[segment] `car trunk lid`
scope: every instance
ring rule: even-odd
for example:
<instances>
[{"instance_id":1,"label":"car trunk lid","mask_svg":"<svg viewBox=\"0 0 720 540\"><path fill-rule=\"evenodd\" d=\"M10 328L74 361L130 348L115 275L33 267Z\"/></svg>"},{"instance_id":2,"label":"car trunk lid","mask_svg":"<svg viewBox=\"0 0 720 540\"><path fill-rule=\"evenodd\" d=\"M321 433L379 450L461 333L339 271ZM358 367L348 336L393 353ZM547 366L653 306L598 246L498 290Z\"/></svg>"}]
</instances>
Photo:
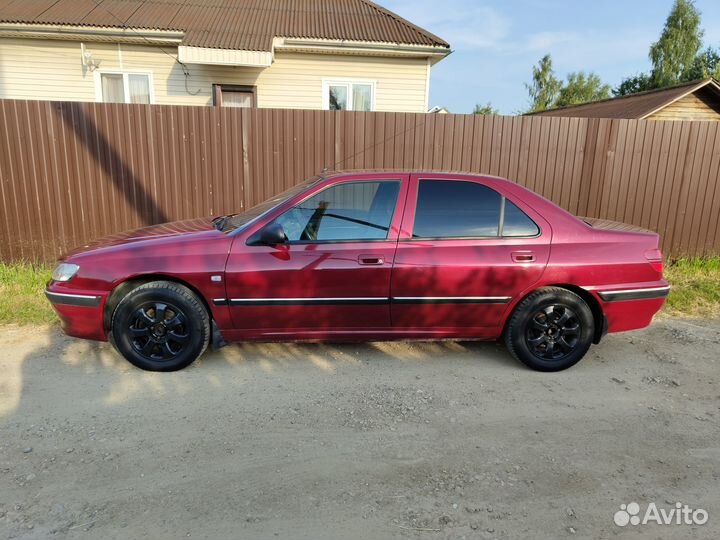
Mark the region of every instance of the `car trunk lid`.
<instances>
[{"instance_id":1,"label":"car trunk lid","mask_svg":"<svg viewBox=\"0 0 720 540\"><path fill-rule=\"evenodd\" d=\"M637 233L658 236L657 233L644 228L629 224L620 222L596 218L582 217L580 219L595 229L620 232Z\"/></svg>"}]
</instances>

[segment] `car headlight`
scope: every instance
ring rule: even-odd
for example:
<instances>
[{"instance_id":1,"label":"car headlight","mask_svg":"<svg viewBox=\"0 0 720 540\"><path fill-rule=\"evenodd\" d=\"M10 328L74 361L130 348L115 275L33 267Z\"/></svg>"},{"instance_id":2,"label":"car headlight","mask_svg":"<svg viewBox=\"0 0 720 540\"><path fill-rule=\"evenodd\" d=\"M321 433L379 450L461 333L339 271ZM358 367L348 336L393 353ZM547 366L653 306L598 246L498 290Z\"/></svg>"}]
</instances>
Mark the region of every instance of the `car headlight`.
<instances>
[{"instance_id":1,"label":"car headlight","mask_svg":"<svg viewBox=\"0 0 720 540\"><path fill-rule=\"evenodd\" d=\"M75 264L65 263L60 263L54 270L51 278L55 281L65 282L70 280L74 276L75 276L79 269L79 266Z\"/></svg>"}]
</instances>

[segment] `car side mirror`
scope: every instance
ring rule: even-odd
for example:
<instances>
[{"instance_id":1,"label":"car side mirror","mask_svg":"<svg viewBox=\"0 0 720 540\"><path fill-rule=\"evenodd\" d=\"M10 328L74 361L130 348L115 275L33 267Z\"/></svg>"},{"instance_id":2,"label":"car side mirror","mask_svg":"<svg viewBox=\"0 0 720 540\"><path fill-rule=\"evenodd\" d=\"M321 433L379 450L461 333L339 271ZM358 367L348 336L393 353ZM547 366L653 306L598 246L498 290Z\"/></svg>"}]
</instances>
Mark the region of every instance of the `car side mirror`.
<instances>
[{"instance_id":1,"label":"car side mirror","mask_svg":"<svg viewBox=\"0 0 720 540\"><path fill-rule=\"evenodd\" d=\"M260 232L259 241L258 243L265 245L273 246L286 243L288 239L283 227L280 223L274 222L264 227Z\"/></svg>"}]
</instances>

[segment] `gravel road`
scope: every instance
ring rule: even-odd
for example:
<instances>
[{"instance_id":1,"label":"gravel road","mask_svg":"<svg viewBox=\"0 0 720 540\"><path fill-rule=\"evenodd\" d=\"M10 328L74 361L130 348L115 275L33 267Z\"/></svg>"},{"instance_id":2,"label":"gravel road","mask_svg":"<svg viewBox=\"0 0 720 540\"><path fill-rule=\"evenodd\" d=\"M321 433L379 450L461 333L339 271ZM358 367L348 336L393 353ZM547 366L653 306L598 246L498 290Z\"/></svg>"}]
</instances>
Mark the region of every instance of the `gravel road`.
<instances>
[{"instance_id":1,"label":"gravel road","mask_svg":"<svg viewBox=\"0 0 720 540\"><path fill-rule=\"evenodd\" d=\"M495 343L378 343L358 345L242 345L210 353L186 371L169 374L144 373L127 364L109 346L66 338L54 327L0 329L0 538L159 539L413 539L712 538L720 532L720 322L662 319L646 331L609 336L572 370L548 375L526 370ZM709 512L706 525L614 525L613 518L623 502L672 508L676 501Z\"/></svg>"}]
</instances>

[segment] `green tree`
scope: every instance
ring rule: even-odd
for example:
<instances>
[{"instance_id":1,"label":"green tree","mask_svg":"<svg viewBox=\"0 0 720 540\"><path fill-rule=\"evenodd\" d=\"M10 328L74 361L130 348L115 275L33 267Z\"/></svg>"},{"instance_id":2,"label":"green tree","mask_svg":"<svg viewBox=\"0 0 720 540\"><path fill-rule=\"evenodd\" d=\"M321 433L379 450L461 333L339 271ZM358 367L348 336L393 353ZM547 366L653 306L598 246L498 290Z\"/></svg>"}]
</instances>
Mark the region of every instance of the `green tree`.
<instances>
[{"instance_id":1,"label":"green tree","mask_svg":"<svg viewBox=\"0 0 720 540\"><path fill-rule=\"evenodd\" d=\"M499 110L493 107L491 103L489 101L484 105L477 104L473 110L473 114L478 115L488 116L499 115Z\"/></svg>"},{"instance_id":2,"label":"green tree","mask_svg":"<svg viewBox=\"0 0 720 540\"><path fill-rule=\"evenodd\" d=\"M543 57L533 69L532 81L530 84L524 83L530 98L530 108L528 112L536 112L545 110L552 107L558 97L562 84L555 76L552 66L552 60L549 54Z\"/></svg>"},{"instance_id":3,"label":"green tree","mask_svg":"<svg viewBox=\"0 0 720 540\"><path fill-rule=\"evenodd\" d=\"M649 56L653 66L651 74L655 87L662 87L690 80L691 70L702 44L703 31L700 27L700 13L695 6L693 0L676 0L666 21L665 26L657 42L651 44Z\"/></svg>"},{"instance_id":4,"label":"green tree","mask_svg":"<svg viewBox=\"0 0 720 540\"><path fill-rule=\"evenodd\" d=\"M720 79L720 52L712 47L709 47L697 55L693 63L688 76L690 80L705 79L709 77Z\"/></svg>"},{"instance_id":5,"label":"green tree","mask_svg":"<svg viewBox=\"0 0 720 540\"><path fill-rule=\"evenodd\" d=\"M649 73L643 73L622 80L619 86L612 92L616 95L627 95L641 91L655 89L710 76L719 76L720 72L717 68L717 52L710 48L700 53L704 33L700 26L701 16L695 5L693 0L675 0L675 1L658 41L651 45L649 53L652 68Z\"/></svg>"},{"instance_id":6,"label":"green tree","mask_svg":"<svg viewBox=\"0 0 720 540\"><path fill-rule=\"evenodd\" d=\"M568 74L566 82L560 90L557 98L553 105L555 107L562 107L606 99L610 97L610 86L603 83L598 75L592 72L588 73L581 71Z\"/></svg>"},{"instance_id":7,"label":"green tree","mask_svg":"<svg viewBox=\"0 0 720 540\"><path fill-rule=\"evenodd\" d=\"M613 94L616 96L623 96L632 94L643 91L649 90L654 88L652 79L650 75L646 73L639 73L637 75L623 79L617 88L613 89Z\"/></svg>"}]
</instances>

